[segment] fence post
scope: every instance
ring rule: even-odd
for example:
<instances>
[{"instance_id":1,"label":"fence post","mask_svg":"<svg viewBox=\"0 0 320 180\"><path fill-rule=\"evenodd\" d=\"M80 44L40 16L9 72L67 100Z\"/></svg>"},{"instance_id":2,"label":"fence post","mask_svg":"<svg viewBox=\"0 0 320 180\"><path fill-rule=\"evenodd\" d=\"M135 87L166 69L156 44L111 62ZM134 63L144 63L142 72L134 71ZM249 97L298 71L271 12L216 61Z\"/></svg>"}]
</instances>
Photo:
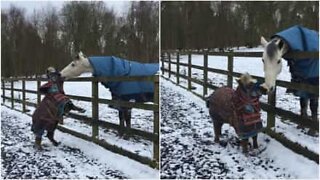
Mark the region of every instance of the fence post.
<instances>
[{"instance_id":1,"label":"fence post","mask_svg":"<svg viewBox=\"0 0 320 180\"><path fill-rule=\"evenodd\" d=\"M4 80L2 78L2 83L3 97L3 105L5 102L5 87Z\"/></svg>"},{"instance_id":2,"label":"fence post","mask_svg":"<svg viewBox=\"0 0 320 180\"><path fill-rule=\"evenodd\" d=\"M37 76L37 104L39 105L41 101L41 97L40 90L41 82Z\"/></svg>"},{"instance_id":3,"label":"fence post","mask_svg":"<svg viewBox=\"0 0 320 180\"><path fill-rule=\"evenodd\" d=\"M13 79L10 79L11 83L11 107L13 110L14 106L14 91L13 90L14 86Z\"/></svg>"},{"instance_id":4,"label":"fence post","mask_svg":"<svg viewBox=\"0 0 320 180\"><path fill-rule=\"evenodd\" d=\"M269 129L273 127L275 127L275 114L274 112L276 104L276 86L275 89L272 93L268 94L268 103L271 108L270 107L270 111L267 112L267 128Z\"/></svg>"},{"instance_id":5,"label":"fence post","mask_svg":"<svg viewBox=\"0 0 320 180\"><path fill-rule=\"evenodd\" d=\"M179 63L180 59L178 58L180 58L179 55L180 57L179 52L177 52L177 54L176 59L177 57L176 63L177 61L176 68L176 79L178 85L179 83L179 79L180 71L179 67L180 69L179 65L180 61Z\"/></svg>"},{"instance_id":6,"label":"fence post","mask_svg":"<svg viewBox=\"0 0 320 180\"><path fill-rule=\"evenodd\" d=\"M233 82L233 75L232 77L233 69L233 54L229 54L228 57L228 73L227 86L231 88L232 88Z\"/></svg>"},{"instance_id":7,"label":"fence post","mask_svg":"<svg viewBox=\"0 0 320 180\"><path fill-rule=\"evenodd\" d=\"M26 112L26 100L25 85L25 79L22 79L22 111L25 112Z\"/></svg>"},{"instance_id":8,"label":"fence post","mask_svg":"<svg viewBox=\"0 0 320 180\"><path fill-rule=\"evenodd\" d=\"M188 89L191 90L191 79L192 75L191 70L192 69L191 66L192 65L191 58L191 54L188 54Z\"/></svg>"},{"instance_id":9,"label":"fence post","mask_svg":"<svg viewBox=\"0 0 320 180\"><path fill-rule=\"evenodd\" d=\"M96 140L99 134L98 122L99 118L98 99L99 95L98 88L98 81L94 79L93 81L92 79L92 138Z\"/></svg>"},{"instance_id":10,"label":"fence post","mask_svg":"<svg viewBox=\"0 0 320 180\"><path fill-rule=\"evenodd\" d=\"M160 109L159 102L159 76L155 76L154 81L154 103L158 105L158 109L154 111L154 126L153 133L158 135L158 139L157 140L153 142L153 159L159 162L159 107Z\"/></svg>"},{"instance_id":11,"label":"fence post","mask_svg":"<svg viewBox=\"0 0 320 180\"><path fill-rule=\"evenodd\" d=\"M203 77L203 84L204 82L203 87L203 96L204 98L207 93L208 74L208 56L207 51L204 55L204 62Z\"/></svg>"},{"instance_id":12,"label":"fence post","mask_svg":"<svg viewBox=\"0 0 320 180\"><path fill-rule=\"evenodd\" d=\"M166 52L168 53L168 59L169 63L168 65L169 67L168 66L169 70L169 79L171 76L171 56L170 52Z\"/></svg>"}]
</instances>

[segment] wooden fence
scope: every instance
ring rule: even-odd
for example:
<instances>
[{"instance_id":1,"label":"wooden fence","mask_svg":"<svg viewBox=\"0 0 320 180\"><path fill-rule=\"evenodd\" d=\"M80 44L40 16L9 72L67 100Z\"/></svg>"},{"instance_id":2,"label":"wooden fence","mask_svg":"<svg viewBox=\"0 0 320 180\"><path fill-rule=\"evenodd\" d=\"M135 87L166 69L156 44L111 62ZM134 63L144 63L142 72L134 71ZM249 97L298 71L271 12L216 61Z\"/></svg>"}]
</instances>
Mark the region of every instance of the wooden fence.
<instances>
[{"instance_id":1,"label":"wooden fence","mask_svg":"<svg viewBox=\"0 0 320 180\"><path fill-rule=\"evenodd\" d=\"M159 168L159 75L155 76L131 77L109 77L97 78L91 77L70 79L65 81L78 82L92 82L92 97L88 97L68 95L71 99L88 102L91 102L92 106L92 117L70 113L69 116L92 126L92 137L59 125L57 129L83 139L93 142L109 150L120 154L155 168ZM99 98L98 83L104 81L151 81L154 85L154 100L153 104L139 103ZM132 128L128 129L117 124L99 120L99 104L104 104L121 106L131 108L135 108L153 111L153 132L148 132ZM26 82L31 81L37 81L37 89L39 89L42 81L47 81L47 79L37 78L2 78L2 96L3 100L2 104L10 108L23 112L27 112L27 106L37 107L37 106L41 101L41 96L39 91L31 90L26 89ZM105 140L99 139L99 127L121 131L132 136L134 135L153 142L153 157L152 159L137 154L117 146L110 144ZM26 98L26 93L37 94L37 103L28 102ZM22 88L18 89L14 87L14 81L22 81ZM14 92L16 91L22 93L22 99L14 99ZM22 110L15 108L14 103L22 103ZM5 100L11 101L11 106L5 105ZM6 96L6 90L11 92L11 97ZM10 88L4 85L10 83Z\"/></svg>"},{"instance_id":2,"label":"wooden fence","mask_svg":"<svg viewBox=\"0 0 320 180\"><path fill-rule=\"evenodd\" d=\"M233 77L240 77L241 73L233 72L234 57L262 57L262 52L219 52L197 51L162 51L161 56L161 68L162 74L168 73L168 78L162 76L166 79L171 81L181 87L190 91L200 98L204 99L208 92L208 88L214 90L220 87L218 87L213 85L208 82L208 72L222 74L227 76L227 86L232 88L233 82ZM295 152L301 154L310 159L318 163L319 163L319 155L295 142L293 142L286 138L283 134L275 132L273 128L275 125L276 114L295 123L313 130L319 132L319 122L312 121L307 118L303 118L299 115L284 109L276 107L276 90L273 93L268 95L268 99L267 103L261 103L261 108L267 112L267 126L264 130L264 132L277 140L287 147L291 149ZM302 90L319 95L319 87L306 84L293 83L285 81L277 80L275 85L281 87ZM208 55L213 56L227 56L227 71L210 67L208 67ZM305 58L318 58L318 52L302 52L298 53L291 53L285 56L298 59ZM203 55L203 66L196 65L192 64L192 55ZM203 81L192 77L192 69L195 69L203 71ZM203 87L203 92L200 94L193 91L191 83L197 84ZM180 62L180 55L187 55L188 59L188 63ZM188 68L187 75L180 73L180 66ZM182 86L180 83L180 78L187 80L187 86ZM252 76L262 82L264 82L264 78L256 76ZM173 71L172 64L176 65L175 71ZM172 75L175 75L175 81L172 80Z\"/></svg>"}]
</instances>

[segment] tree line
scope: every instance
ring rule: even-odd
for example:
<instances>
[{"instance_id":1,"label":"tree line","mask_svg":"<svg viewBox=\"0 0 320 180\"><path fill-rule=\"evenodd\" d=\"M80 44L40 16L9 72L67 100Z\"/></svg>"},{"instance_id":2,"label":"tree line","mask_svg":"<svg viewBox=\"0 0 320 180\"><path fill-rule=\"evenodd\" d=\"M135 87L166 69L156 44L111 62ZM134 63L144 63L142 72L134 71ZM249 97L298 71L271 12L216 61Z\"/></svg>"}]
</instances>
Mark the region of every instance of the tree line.
<instances>
[{"instance_id":1,"label":"tree line","mask_svg":"<svg viewBox=\"0 0 320 180\"><path fill-rule=\"evenodd\" d=\"M56 68L61 69L70 62L77 52L81 51L88 56L112 55L141 62L158 62L159 38L159 19L158 15L159 9L158 2L130 2L128 10L125 16L117 16L113 9L107 8L106 4L101 1L85 2L66 2L60 11L53 7L48 7L43 10L34 11L32 15L28 16L26 14L25 9L12 6L7 10L1 10L1 35L2 41L1 50L2 76L6 77L13 76L26 76L38 74L43 74L45 70L48 66L55 66Z\"/></svg>"},{"instance_id":2,"label":"tree line","mask_svg":"<svg viewBox=\"0 0 320 180\"><path fill-rule=\"evenodd\" d=\"M212 49L217 48L222 49L232 47L243 46L252 47L260 44L260 35L268 38L275 33L289 27L297 24L319 31L319 1L270 1L257 2L243 1L235 1L223 2L215 1L213 2L206 1L202 2L161 2L161 49Z\"/></svg>"}]
</instances>

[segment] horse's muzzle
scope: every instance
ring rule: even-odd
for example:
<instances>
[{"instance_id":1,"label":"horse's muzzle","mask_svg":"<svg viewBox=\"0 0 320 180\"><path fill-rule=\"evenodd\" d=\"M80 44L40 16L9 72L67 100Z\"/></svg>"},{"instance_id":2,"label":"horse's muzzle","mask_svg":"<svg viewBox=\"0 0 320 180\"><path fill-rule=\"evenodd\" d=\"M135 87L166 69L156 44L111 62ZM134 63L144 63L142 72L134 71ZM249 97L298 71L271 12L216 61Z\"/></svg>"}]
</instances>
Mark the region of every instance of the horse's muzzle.
<instances>
[{"instance_id":1,"label":"horse's muzzle","mask_svg":"<svg viewBox=\"0 0 320 180\"><path fill-rule=\"evenodd\" d=\"M262 94L266 95L268 93L268 89L263 86L260 86L259 89Z\"/></svg>"}]
</instances>

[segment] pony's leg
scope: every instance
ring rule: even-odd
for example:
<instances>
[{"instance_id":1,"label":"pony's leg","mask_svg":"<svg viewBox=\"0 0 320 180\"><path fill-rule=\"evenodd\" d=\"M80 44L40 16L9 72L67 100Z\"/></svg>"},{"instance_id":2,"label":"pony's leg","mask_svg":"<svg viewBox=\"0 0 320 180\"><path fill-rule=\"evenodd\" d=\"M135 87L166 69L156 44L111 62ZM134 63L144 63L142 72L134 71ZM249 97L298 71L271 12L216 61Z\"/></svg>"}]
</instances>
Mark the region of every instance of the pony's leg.
<instances>
[{"instance_id":1,"label":"pony's leg","mask_svg":"<svg viewBox=\"0 0 320 180\"><path fill-rule=\"evenodd\" d=\"M248 151L248 139L244 139L240 141L240 143L242 147L243 153L247 153Z\"/></svg>"},{"instance_id":2,"label":"pony's leg","mask_svg":"<svg viewBox=\"0 0 320 180\"><path fill-rule=\"evenodd\" d=\"M214 129L215 137L214 142L217 142L215 143L219 142L221 133L222 123L221 123L216 120L215 119L213 125L214 123Z\"/></svg>"},{"instance_id":3,"label":"pony's leg","mask_svg":"<svg viewBox=\"0 0 320 180\"><path fill-rule=\"evenodd\" d=\"M257 137L259 135L257 135L253 137L253 148L256 148L254 149L258 148Z\"/></svg>"},{"instance_id":4,"label":"pony's leg","mask_svg":"<svg viewBox=\"0 0 320 180\"><path fill-rule=\"evenodd\" d=\"M307 117L307 110L308 102L308 98L306 98L300 97L300 100L301 114L302 117Z\"/></svg>"},{"instance_id":5,"label":"pony's leg","mask_svg":"<svg viewBox=\"0 0 320 180\"><path fill-rule=\"evenodd\" d=\"M39 150L42 150L43 149L41 144L42 138L37 136L35 138L35 148Z\"/></svg>"},{"instance_id":6,"label":"pony's leg","mask_svg":"<svg viewBox=\"0 0 320 180\"><path fill-rule=\"evenodd\" d=\"M310 99L310 107L312 115L312 120L317 121L318 119L318 97L314 96L313 95Z\"/></svg>"},{"instance_id":7,"label":"pony's leg","mask_svg":"<svg viewBox=\"0 0 320 180\"><path fill-rule=\"evenodd\" d=\"M54 138L54 131L48 131L47 134L48 139L51 141L54 146L58 146L60 143L57 142Z\"/></svg>"}]
</instances>

